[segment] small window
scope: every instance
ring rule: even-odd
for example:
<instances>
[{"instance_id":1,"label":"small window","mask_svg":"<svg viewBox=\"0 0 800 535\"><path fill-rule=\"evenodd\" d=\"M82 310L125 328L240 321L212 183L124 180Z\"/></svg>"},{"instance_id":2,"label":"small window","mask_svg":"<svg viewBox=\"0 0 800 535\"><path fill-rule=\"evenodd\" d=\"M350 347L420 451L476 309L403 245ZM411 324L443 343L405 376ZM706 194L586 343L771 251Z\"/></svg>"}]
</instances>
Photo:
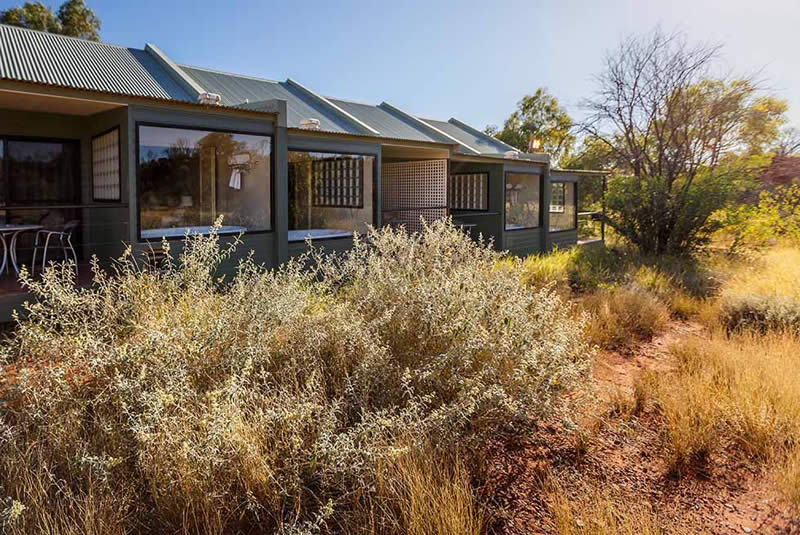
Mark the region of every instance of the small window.
<instances>
[{"instance_id":1,"label":"small window","mask_svg":"<svg viewBox=\"0 0 800 535\"><path fill-rule=\"evenodd\" d=\"M120 156L119 129L116 128L108 132L92 138L92 161L93 195L95 201L121 201L120 174Z\"/></svg>"},{"instance_id":2,"label":"small window","mask_svg":"<svg viewBox=\"0 0 800 535\"><path fill-rule=\"evenodd\" d=\"M457 210L484 211L488 209L488 173L466 173L462 174L453 174L450 178L450 209Z\"/></svg>"},{"instance_id":3,"label":"small window","mask_svg":"<svg viewBox=\"0 0 800 535\"><path fill-rule=\"evenodd\" d=\"M550 213L564 213L565 209L565 183L561 182L555 182L551 184L551 190Z\"/></svg>"}]
</instances>

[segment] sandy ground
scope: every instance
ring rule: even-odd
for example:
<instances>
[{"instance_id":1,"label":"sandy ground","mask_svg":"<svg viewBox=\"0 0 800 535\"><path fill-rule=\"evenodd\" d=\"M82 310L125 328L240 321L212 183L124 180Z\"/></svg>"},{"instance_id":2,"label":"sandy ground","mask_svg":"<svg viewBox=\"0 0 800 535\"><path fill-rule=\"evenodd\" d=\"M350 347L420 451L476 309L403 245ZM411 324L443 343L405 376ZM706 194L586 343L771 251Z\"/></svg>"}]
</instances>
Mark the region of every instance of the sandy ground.
<instances>
[{"instance_id":1,"label":"sandy ground","mask_svg":"<svg viewBox=\"0 0 800 535\"><path fill-rule=\"evenodd\" d=\"M565 428L559 417L534 429L498 438L486 457L485 482L482 493L499 511L492 521L492 531L507 534L554 533L554 526L541 480L551 473L574 503L599 492L622 504L648 504L668 533L693 533L726 534L734 533L789 534L800 533L800 522L780 500L769 473L743 458L732 446L723 444L703 468L678 477L669 473L663 442L663 424L656 414L646 412L630 419L608 414L608 404L618 390L632 392L634 381L644 369L668 374L673 365L668 349L671 343L688 335L704 333L701 325L685 322L673 322L663 334L624 353L603 351L598 354L593 372L596 390L592 397L596 402L583 404L585 409L573 410L572 419L581 423L588 432Z\"/></svg>"}]
</instances>

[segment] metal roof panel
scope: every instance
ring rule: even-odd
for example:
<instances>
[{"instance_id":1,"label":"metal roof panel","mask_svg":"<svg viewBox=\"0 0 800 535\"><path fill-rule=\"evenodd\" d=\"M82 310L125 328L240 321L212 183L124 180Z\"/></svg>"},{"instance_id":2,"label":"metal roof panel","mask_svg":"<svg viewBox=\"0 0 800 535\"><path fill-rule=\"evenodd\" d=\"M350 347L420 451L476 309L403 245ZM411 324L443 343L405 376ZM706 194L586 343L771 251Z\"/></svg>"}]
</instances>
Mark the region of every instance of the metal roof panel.
<instances>
[{"instance_id":1,"label":"metal roof panel","mask_svg":"<svg viewBox=\"0 0 800 535\"><path fill-rule=\"evenodd\" d=\"M310 118L320 119L320 129L324 131L358 134L363 132L333 110L324 106L290 83L280 82L179 64L181 69L207 91L220 94L224 105L237 106L273 99L285 100L287 104L287 127L300 128L300 121Z\"/></svg>"},{"instance_id":2,"label":"metal roof panel","mask_svg":"<svg viewBox=\"0 0 800 535\"><path fill-rule=\"evenodd\" d=\"M25 82L29 82L127 95L174 100L194 101L146 51L5 25L0 25L0 78Z\"/></svg>"},{"instance_id":3,"label":"metal roof panel","mask_svg":"<svg viewBox=\"0 0 800 535\"><path fill-rule=\"evenodd\" d=\"M418 128L411 122L385 108L377 106L328 97L328 100L378 131L382 137L451 144L451 140L439 136L435 137Z\"/></svg>"}]
</instances>

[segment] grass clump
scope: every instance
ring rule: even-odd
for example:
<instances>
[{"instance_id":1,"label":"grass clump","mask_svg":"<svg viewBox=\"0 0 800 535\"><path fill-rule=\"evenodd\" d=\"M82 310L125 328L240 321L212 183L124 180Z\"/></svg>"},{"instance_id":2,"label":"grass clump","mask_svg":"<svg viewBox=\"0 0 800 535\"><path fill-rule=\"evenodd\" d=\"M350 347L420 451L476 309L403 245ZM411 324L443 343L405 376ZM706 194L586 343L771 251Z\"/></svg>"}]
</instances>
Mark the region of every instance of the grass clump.
<instances>
[{"instance_id":1,"label":"grass clump","mask_svg":"<svg viewBox=\"0 0 800 535\"><path fill-rule=\"evenodd\" d=\"M729 438L751 457L762 460L782 461L788 453L797 452L800 445L800 391L797 387L797 379L800 375L800 338L788 333L774 333L763 336L750 333L744 333L730 337L717 333L712 338L691 337L673 346L672 351L679 364L675 375L662 377L655 388L654 397L666 420L668 441L673 457L673 467L679 471L698 460L705 459L724 438Z\"/></svg>"},{"instance_id":2,"label":"grass clump","mask_svg":"<svg viewBox=\"0 0 800 535\"><path fill-rule=\"evenodd\" d=\"M0 364L16 368L15 384L5 390L0 416L0 492L9 504L3 517L11 533L51 531L91 533L160 532L227 533L404 533L437 502L440 516L412 529L442 533L469 531L481 521L477 506L467 499L463 466L495 428L531 418L546 411L557 396L585 373L589 352L570 306L548 288L532 292L522 285L519 264L498 265L498 254L476 244L446 223L436 223L415 236L388 229L373 232L344 256L303 258L271 272L244 260L230 281L215 275L230 249L221 250L216 235L188 238L182 254L157 271L140 268L129 255L121 260L113 277L97 269L92 288L75 289L70 270L49 270L41 282L26 281L38 299L3 349ZM426 460L419 451L453 452L464 451L464 464Z\"/></svg>"},{"instance_id":3,"label":"grass clump","mask_svg":"<svg viewBox=\"0 0 800 535\"><path fill-rule=\"evenodd\" d=\"M775 330L790 330L800 333L800 263L800 250L789 248L778 248L767 251L761 258L747 264L735 271L723 287L718 304L720 322L729 331L753 329L762 333Z\"/></svg>"},{"instance_id":4,"label":"grass clump","mask_svg":"<svg viewBox=\"0 0 800 535\"><path fill-rule=\"evenodd\" d=\"M609 349L621 349L643 340L647 340L664 327L669 319L669 312L666 306L651 293L634 285L601 290L584 298L581 302L581 307L591 315L586 331L588 339L601 347Z\"/></svg>"}]
</instances>

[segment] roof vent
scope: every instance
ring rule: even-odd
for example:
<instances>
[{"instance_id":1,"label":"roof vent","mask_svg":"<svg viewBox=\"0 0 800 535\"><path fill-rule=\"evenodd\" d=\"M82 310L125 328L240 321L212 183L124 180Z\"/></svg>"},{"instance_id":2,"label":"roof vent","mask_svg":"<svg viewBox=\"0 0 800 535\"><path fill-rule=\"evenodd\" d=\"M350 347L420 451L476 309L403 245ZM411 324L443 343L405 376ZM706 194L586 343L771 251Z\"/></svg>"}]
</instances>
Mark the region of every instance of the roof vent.
<instances>
[{"instance_id":1,"label":"roof vent","mask_svg":"<svg viewBox=\"0 0 800 535\"><path fill-rule=\"evenodd\" d=\"M221 97L219 94L207 92L203 92L198 97L198 103L204 105L221 106Z\"/></svg>"},{"instance_id":2,"label":"roof vent","mask_svg":"<svg viewBox=\"0 0 800 535\"><path fill-rule=\"evenodd\" d=\"M517 151L509 150L504 153L504 157L508 159L519 159L519 154Z\"/></svg>"},{"instance_id":3,"label":"roof vent","mask_svg":"<svg viewBox=\"0 0 800 535\"><path fill-rule=\"evenodd\" d=\"M313 118L308 118L300 121L300 128L308 130L320 130L321 123L319 119Z\"/></svg>"}]
</instances>

